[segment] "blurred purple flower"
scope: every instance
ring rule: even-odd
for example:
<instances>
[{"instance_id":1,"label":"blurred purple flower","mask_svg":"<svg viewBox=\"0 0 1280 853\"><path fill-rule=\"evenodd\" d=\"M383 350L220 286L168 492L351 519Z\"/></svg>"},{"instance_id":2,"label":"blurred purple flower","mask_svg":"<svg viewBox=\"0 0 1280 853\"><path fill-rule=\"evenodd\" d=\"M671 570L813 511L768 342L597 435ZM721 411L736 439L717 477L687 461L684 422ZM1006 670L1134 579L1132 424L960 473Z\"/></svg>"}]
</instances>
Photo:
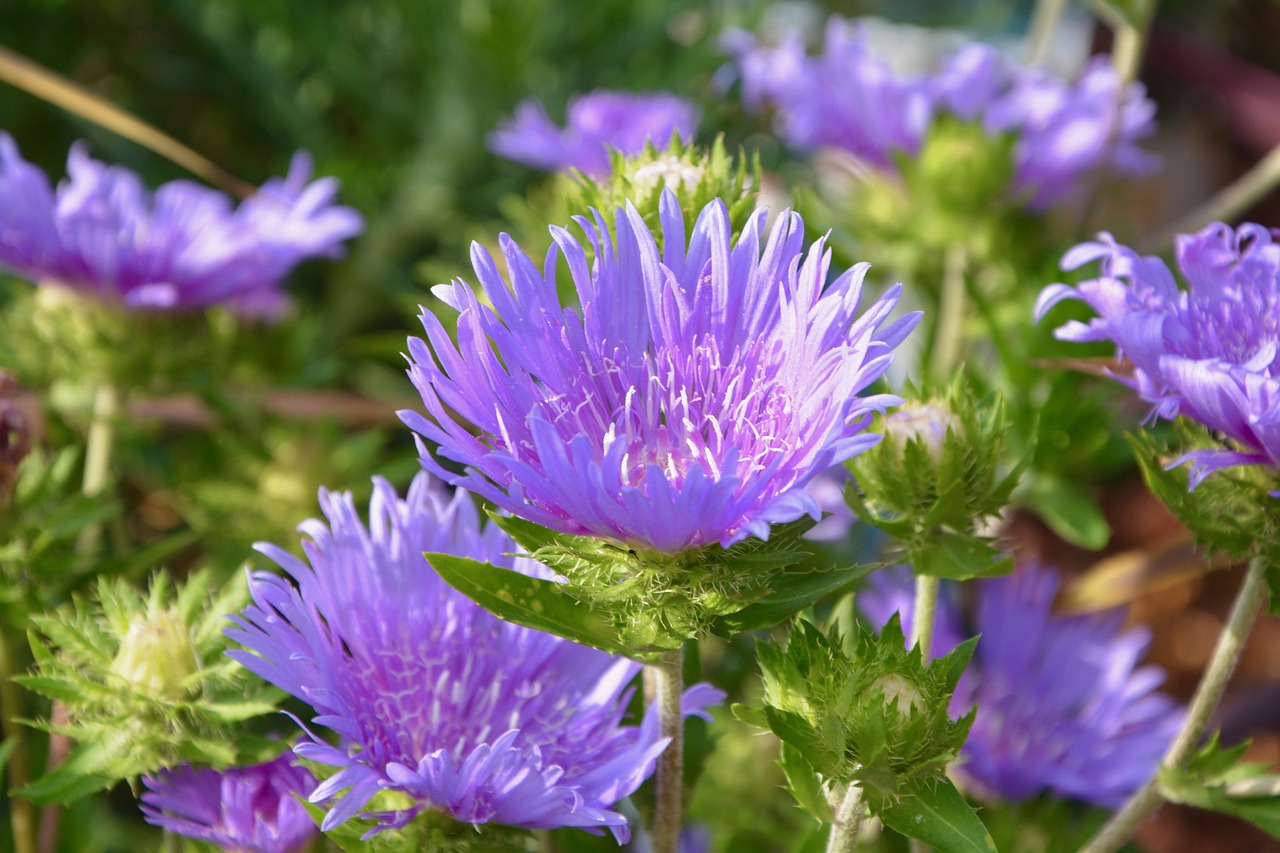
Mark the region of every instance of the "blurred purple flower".
<instances>
[{"instance_id":1,"label":"blurred purple flower","mask_svg":"<svg viewBox=\"0 0 1280 853\"><path fill-rule=\"evenodd\" d=\"M0 132L0 266L37 283L55 283L131 309L191 312L222 303L245 315L274 317L287 308L287 297L279 287L280 280L304 258L341 255L342 241L361 232L364 222L353 209L332 204L338 184L332 177L308 183L312 163L307 154L295 154L286 180L271 180L235 210L227 195L189 181L172 181L149 193L135 173L90 159L83 144L73 145L68 158L68 178L54 190L42 170L23 160L12 138Z\"/></svg>"},{"instance_id":2,"label":"blurred purple flower","mask_svg":"<svg viewBox=\"0 0 1280 853\"><path fill-rule=\"evenodd\" d=\"M863 432L875 412L902 401L890 395L855 396L885 372L895 348L920 319L917 312L886 323L901 290L896 286L858 317L865 263L827 283L830 256L820 238L805 255L801 217L785 211L765 237L765 211L755 213L733 246L725 204L716 199L701 212L687 244L679 202L666 190L660 204L664 250L633 206L619 212L613 235L597 211L594 222L577 218L595 254L592 264L578 241L562 228L550 229L578 292L583 315L561 307L553 254L544 274L506 234L500 239L511 289L485 248L474 244L471 258L488 303L461 280L433 291L459 313L456 346L438 318L427 312L421 316L429 342L409 338L409 373L431 417L405 410L400 417L445 456L469 466L461 476L444 469L419 439L423 467L524 518L563 532L607 537L667 552L768 537L771 525L821 513L818 503L804 489L817 474L871 446L881 437Z\"/></svg>"},{"instance_id":3,"label":"blurred purple flower","mask_svg":"<svg viewBox=\"0 0 1280 853\"><path fill-rule=\"evenodd\" d=\"M148 822L179 835L208 842L235 853L294 853L320 833L305 807L293 795L308 796L318 784L316 778L306 769L293 765L293 754L285 754L265 764L219 771L183 766L143 778L142 810Z\"/></svg>"},{"instance_id":4,"label":"blurred purple flower","mask_svg":"<svg viewBox=\"0 0 1280 853\"><path fill-rule=\"evenodd\" d=\"M1158 667L1139 667L1150 637L1144 629L1124 629L1123 613L1066 617L1051 613L1059 578L1054 571L1029 564L1010 577L973 582L976 600L972 632L965 632L955 586L945 583L939 605L933 655L947 654L967 633L980 635L975 657L959 684L951 705L953 713L962 713L977 704L977 715L956 770L985 796L1020 802L1043 792L1114 808L1154 775L1162 755L1182 723L1185 709L1157 690L1165 676ZM855 599L870 621L883 625L895 611L902 613L907 631L913 606L910 572L883 572L873 575L873 587Z\"/></svg>"},{"instance_id":5,"label":"blurred purple flower","mask_svg":"<svg viewBox=\"0 0 1280 853\"><path fill-rule=\"evenodd\" d=\"M949 57L934 76L899 74L871 53L866 32L857 23L834 15L828 22L822 55L809 57L799 34L788 33L774 46L762 45L738 31L724 42L739 68L744 103L750 108L773 107L781 136L796 149L807 150L827 146L845 149L879 169L894 168L894 154L917 155L936 119L945 115L980 123L989 134L1015 133L1015 176L1010 191L1033 209L1043 210L1066 198L1086 173L1104 166L1124 175L1150 172L1158 161L1136 143L1153 131L1154 106L1140 84L1130 83L1120 104L1120 79L1102 57L1094 60L1074 84L1054 77L1042 70L1017 66L988 45L970 44Z\"/></svg>"},{"instance_id":6,"label":"blurred purple flower","mask_svg":"<svg viewBox=\"0 0 1280 853\"><path fill-rule=\"evenodd\" d=\"M311 704L319 714L313 721L340 734L344 745L338 748L315 736L294 749L300 757L342 769L315 789L310 801L323 802L346 790L322 822L326 831L347 821L382 790L400 791L417 801L404 811L374 813L380 829L407 824L422 808L439 809L466 823L494 822L528 828L609 827L621 841L629 834L625 818L610 809L648 778L667 741L659 736L657 714L652 707L640 727L620 725L638 663L500 620L445 584L422 557L423 551L447 552L546 577L550 572L533 561L506 556L516 547L496 526L482 526L474 502L463 492L451 496L421 472L402 502L388 482L376 479L367 529L348 494L319 494L328 523L313 519L301 525L308 564L271 544L256 546L287 570L290 580L265 572L252 576L253 602L226 633L254 653L233 650L230 655L270 682ZM705 715L703 708L724 698L719 690L699 683L685 693L685 713Z\"/></svg>"},{"instance_id":7,"label":"blurred purple flower","mask_svg":"<svg viewBox=\"0 0 1280 853\"><path fill-rule=\"evenodd\" d=\"M560 128L552 122L542 105L530 99L517 106L515 117L489 136L489 147L496 153L511 160L554 171L576 169L595 177L607 175L611 169L608 148L612 147L626 155L638 154L650 140L659 148L666 147L677 131L684 142L692 141L699 122L695 106L680 98L666 93L639 94L598 90L572 99L568 106L566 127Z\"/></svg>"},{"instance_id":8,"label":"blurred purple flower","mask_svg":"<svg viewBox=\"0 0 1280 853\"><path fill-rule=\"evenodd\" d=\"M1062 267L1070 270L1100 259L1101 275L1074 287L1057 283L1043 290L1035 309L1038 318L1063 299L1081 299L1100 315L1087 323L1071 321L1056 330L1059 339L1080 342L1111 340L1134 368L1131 378L1117 377L1153 405L1153 416L1168 419L1183 415L1225 435L1238 447L1192 451L1176 462L1192 462L1191 488L1220 468L1251 463L1280 468L1280 246L1276 241L1278 232L1249 223L1235 229L1217 222L1195 234L1178 237L1177 263L1188 283L1188 290L1180 289L1166 264L1157 257L1139 255L1103 232L1099 242L1081 244L1063 256Z\"/></svg>"}]
</instances>

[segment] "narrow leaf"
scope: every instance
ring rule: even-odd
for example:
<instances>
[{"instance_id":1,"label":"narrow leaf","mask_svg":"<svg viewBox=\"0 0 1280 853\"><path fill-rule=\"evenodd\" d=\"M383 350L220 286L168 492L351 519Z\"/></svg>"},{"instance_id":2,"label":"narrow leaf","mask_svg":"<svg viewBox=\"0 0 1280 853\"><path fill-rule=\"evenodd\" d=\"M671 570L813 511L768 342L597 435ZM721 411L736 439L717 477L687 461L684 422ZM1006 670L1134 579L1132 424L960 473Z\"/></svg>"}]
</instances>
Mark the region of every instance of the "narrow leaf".
<instances>
[{"instance_id":1,"label":"narrow leaf","mask_svg":"<svg viewBox=\"0 0 1280 853\"><path fill-rule=\"evenodd\" d=\"M898 802L880 810L879 815L884 824L905 836L923 841L940 853L996 853L994 841L973 808L946 777L931 777L909 781L904 787L906 792Z\"/></svg>"}]
</instances>

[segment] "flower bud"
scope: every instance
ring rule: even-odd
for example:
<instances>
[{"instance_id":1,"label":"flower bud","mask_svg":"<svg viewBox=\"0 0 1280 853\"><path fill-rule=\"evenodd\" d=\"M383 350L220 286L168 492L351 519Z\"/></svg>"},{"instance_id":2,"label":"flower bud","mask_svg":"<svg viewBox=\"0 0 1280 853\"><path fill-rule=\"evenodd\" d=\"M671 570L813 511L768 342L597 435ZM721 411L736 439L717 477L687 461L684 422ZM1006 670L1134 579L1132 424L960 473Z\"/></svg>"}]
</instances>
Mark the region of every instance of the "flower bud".
<instances>
[{"instance_id":1,"label":"flower bud","mask_svg":"<svg viewBox=\"0 0 1280 853\"><path fill-rule=\"evenodd\" d=\"M188 627L174 611L167 610L148 617L134 617L110 667L110 673L122 679L138 692L152 698L180 698L184 692L184 682L200 669L200 663L192 643Z\"/></svg>"},{"instance_id":2,"label":"flower bud","mask_svg":"<svg viewBox=\"0 0 1280 853\"><path fill-rule=\"evenodd\" d=\"M885 417L884 426L886 440L900 446L912 442L918 442L927 451L929 458L936 463L941 455L944 440L950 430L958 429L960 424L948 405L942 401L929 402L908 402Z\"/></svg>"}]
</instances>

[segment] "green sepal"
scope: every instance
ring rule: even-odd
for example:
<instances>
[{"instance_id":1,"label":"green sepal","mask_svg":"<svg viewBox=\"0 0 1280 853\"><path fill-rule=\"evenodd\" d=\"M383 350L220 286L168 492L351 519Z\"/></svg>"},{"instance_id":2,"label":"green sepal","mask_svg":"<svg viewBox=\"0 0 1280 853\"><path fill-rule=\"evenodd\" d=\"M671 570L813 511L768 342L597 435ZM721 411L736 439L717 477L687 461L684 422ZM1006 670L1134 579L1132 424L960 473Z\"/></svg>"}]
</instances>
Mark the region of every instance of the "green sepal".
<instances>
[{"instance_id":1,"label":"green sepal","mask_svg":"<svg viewBox=\"0 0 1280 853\"><path fill-rule=\"evenodd\" d=\"M871 807L884 824L902 835L922 841L940 853L995 853L997 849L989 832L973 808L945 776L911 779L902 786L900 799Z\"/></svg>"},{"instance_id":2,"label":"green sepal","mask_svg":"<svg viewBox=\"0 0 1280 853\"><path fill-rule=\"evenodd\" d=\"M116 739L85 744L74 747L62 763L39 779L14 793L38 805L63 805L107 789L117 780L114 774L100 772L127 755L129 745L125 739Z\"/></svg>"},{"instance_id":3,"label":"green sepal","mask_svg":"<svg viewBox=\"0 0 1280 853\"><path fill-rule=\"evenodd\" d=\"M1015 567L1014 561L992 546L990 538L951 530L939 530L919 543L908 547L906 551L906 559L915 574L935 577L958 581L999 576L1011 573Z\"/></svg>"},{"instance_id":4,"label":"green sepal","mask_svg":"<svg viewBox=\"0 0 1280 853\"><path fill-rule=\"evenodd\" d=\"M1249 742L1223 749L1216 734L1191 758L1185 770L1161 768L1157 778L1160 791L1165 798L1173 802L1234 816L1248 822L1276 838L1280 838L1280 776L1271 775L1269 765L1242 761Z\"/></svg>"},{"instance_id":5,"label":"green sepal","mask_svg":"<svg viewBox=\"0 0 1280 853\"><path fill-rule=\"evenodd\" d=\"M545 632L606 651L638 658L680 648L680 642L668 647L637 648L627 645L609 619L572 595L564 584L532 577L483 562L447 554L427 552L423 555L445 582L498 617L522 626Z\"/></svg>"}]
</instances>

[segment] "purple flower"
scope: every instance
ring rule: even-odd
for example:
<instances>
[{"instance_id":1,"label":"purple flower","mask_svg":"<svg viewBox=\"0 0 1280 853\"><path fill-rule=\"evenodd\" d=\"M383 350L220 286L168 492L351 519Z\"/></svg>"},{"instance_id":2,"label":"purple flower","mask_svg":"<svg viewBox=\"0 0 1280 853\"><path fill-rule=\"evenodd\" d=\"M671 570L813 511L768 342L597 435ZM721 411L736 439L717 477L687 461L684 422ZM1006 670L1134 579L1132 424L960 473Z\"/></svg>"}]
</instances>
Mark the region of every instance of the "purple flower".
<instances>
[{"instance_id":1,"label":"purple flower","mask_svg":"<svg viewBox=\"0 0 1280 853\"><path fill-rule=\"evenodd\" d=\"M981 635L972 664L959 683L951 708L958 714L977 704L977 715L956 770L985 795L1019 802L1044 792L1114 808L1153 776L1164 752L1183 721L1184 709L1157 689L1164 679L1160 668L1138 666L1150 640L1147 630L1123 628L1123 613L1067 617L1051 613L1059 578L1053 571L1029 564L1010 577L974 582L976 601L971 632L965 632L958 599L945 584L939 605L934 656L948 653L966 633ZM884 624L895 610L904 614L904 629L912 611L910 573L879 573L874 593L859 594L858 607L876 624Z\"/></svg>"},{"instance_id":2,"label":"purple flower","mask_svg":"<svg viewBox=\"0 0 1280 853\"><path fill-rule=\"evenodd\" d=\"M1058 339L1081 342L1111 340L1133 366L1132 377L1116 376L1153 405L1152 416L1171 419L1181 414L1225 435L1236 447L1193 451L1177 461L1192 461L1191 488L1217 469L1253 463L1280 468L1280 246L1275 241L1277 233L1252 223L1235 230L1218 222L1195 234L1178 237L1177 261L1189 287L1181 290L1167 266L1157 257L1142 257L1103 232L1099 242L1081 244L1063 256L1063 269L1073 269L1100 259L1101 275L1074 287L1054 283L1043 291L1035 308L1038 318L1063 299L1081 299L1100 315L1087 323L1072 320L1055 331Z\"/></svg>"},{"instance_id":3,"label":"purple flower","mask_svg":"<svg viewBox=\"0 0 1280 853\"><path fill-rule=\"evenodd\" d=\"M743 102L750 108L773 107L781 136L801 151L827 146L845 149L879 169L893 169L895 154L918 155L933 125L944 115L979 123L990 136L1014 133L1015 176L1010 191L1034 210L1043 210L1066 198L1086 173L1105 166L1121 174L1142 174L1154 169L1156 159L1136 144L1153 130L1154 107L1139 84L1131 84L1120 98L1120 79L1102 57L1094 61L1075 83L1058 79L1039 69L1016 66L990 46L971 44L954 53L933 76L900 74L871 53L866 32L856 23L834 15L828 22L822 55L809 57L799 34L787 34L774 46L760 45L738 33L726 42L740 69Z\"/></svg>"},{"instance_id":4,"label":"purple flower","mask_svg":"<svg viewBox=\"0 0 1280 853\"><path fill-rule=\"evenodd\" d=\"M409 338L410 374L431 418L406 410L400 417L449 458L469 466L461 475L444 470L420 439L423 467L529 520L563 532L601 536L667 552L768 537L770 525L821 514L818 503L803 489L815 475L873 445L880 437L863 433L874 412L902 401L890 395L855 396L885 371L894 349L919 321L918 312L886 323L901 290L896 286L858 317L865 263L826 283L831 258L820 239L804 254L801 217L784 211L766 237L764 210L755 214L732 245L727 209L718 199L702 210L687 243L678 200L667 190L660 203L663 251L634 206L618 212L615 235L599 216L577 219L594 253L591 264L581 244L562 228L550 229L578 293L583 314L562 307L557 291L555 251L542 273L506 234L500 239L511 289L485 248L474 244L471 258L487 301L461 281L434 289L459 314L456 346L437 317L422 314L428 342Z\"/></svg>"},{"instance_id":5,"label":"purple flower","mask_svg":"<svg viewBox=\"0 0 1280 853\"><path fill-rule=\"evenodd\" d=\"M0 265L37 283L54 283L138 310L191 311L222 303L245 315L275 317L287 306L287 297L279 288L280 280L304 258L341 255L342 241L361 232L364 222L354 210L332 204L338 183L330 177L307 184L312 164L304 152L294 156L287 179L270 181L235 210L227 195L188 181L169 182L150 194L135 173L90 159L83 144L73 145L68 158L68 178L54 191L43 171L23 160L12 138L0 133Z\"/></svg>"},{"instance_id":6,"label":"purple flower","mask_svg":"<svg viewBox=\"0 0 1280 853\"><path fill-rule=\"evenodd\" d=\"M148 822L174 833L214 844L233 853L291 853L300 849L319 833L312 818L294 795L308 796L318 783L309 770L293 765L293 756L287 753L265 764L219 771L185 766L143 778L142 810Z\"/></svg>"},{"instance_id":7,"label":"purple flower","mask_svg":"<svg viewBox=\"0 0 1280 853\"><path fill-rule=\"evenodd\" d=\"M596 178L610 172L609 146L628 156L639 153L649 141L660 148L667 146L675 132L685 141L691 141L697 130L698 114L692 104L669 93L639 94L598 90L572 99L568 106L566 128L555 126L540 103L527 99L517 107L515 117L489 136L488 144L495 153L512 160L553 171L577 169Z\"/></svg>"},{"instance_id":8,"label":"purple flower","mask_svg":"<svg viewBox=\"0 0 1280 853\"><path fill-rule=\"evenodd\" d=\"M322 822L326 831L347 821L383 789L407 793L416 803L404 811L375 813L381 828L404 825L423 808L439 809L466 823L494 822L528 828L609 827L621 841L629 834L625 818L610 808L646 780L667 741L659 737L657 715L652 708L639 727L620 725L639 664L498 619L445 584L421 556L426 551L453 553L548 578L550 572L532 561L506 556L516 547L496 526L482 526L474 503L462 492L451 497L421 472L403 502L387 482L376 479L367 529L348 494L319 494L328 523L313 519L300 526L308 564L267 543L257 547L286 569L292 580L261 572L252 577L253 602L226 633L253 652L233 651L230 655L270 682L311 704L318 714L313 721L339 734L341 747L314 736L294 749L303 758L341 769L315 789L310 801L323 802L346 790ZM698 713L724 694L701 683L685 692L685 713Z\"/></svg>"}]
</instances>

